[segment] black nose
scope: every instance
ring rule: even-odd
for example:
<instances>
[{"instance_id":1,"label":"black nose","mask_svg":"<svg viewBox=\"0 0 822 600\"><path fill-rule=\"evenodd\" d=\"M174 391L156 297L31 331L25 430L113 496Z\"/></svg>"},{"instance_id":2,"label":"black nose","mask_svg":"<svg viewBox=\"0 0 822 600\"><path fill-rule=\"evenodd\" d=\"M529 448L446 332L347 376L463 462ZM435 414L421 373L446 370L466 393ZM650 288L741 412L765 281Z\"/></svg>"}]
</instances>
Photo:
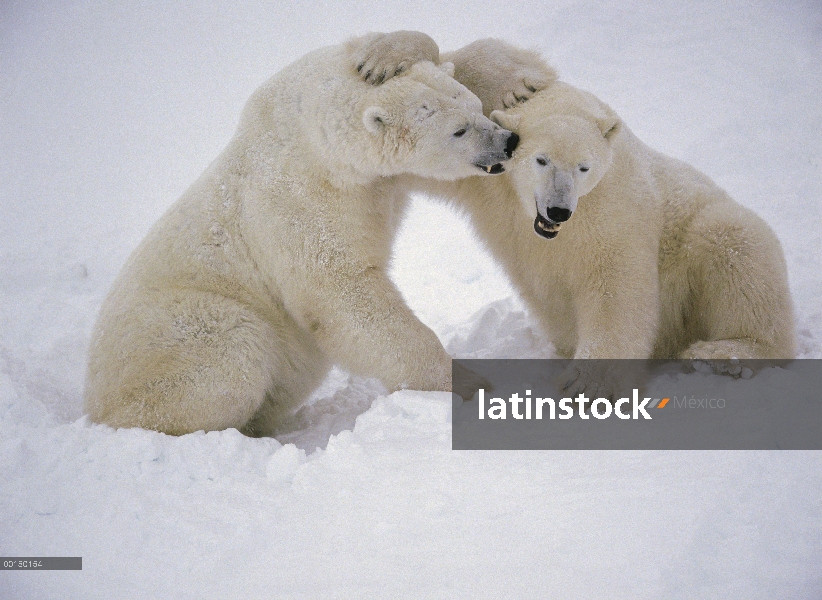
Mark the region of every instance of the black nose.
<instances>
[{"instance_id":1,"label":"black nose","mask_svg":"<svg viewBox=\"0 0 822 600\"><path fill-rule=\"evenodd\" d=\"M518 144L520 138L517 134L512 132L510 136L507 141L505 149L505 153L508 158L512 158L511 157Z\"/></svg>"},{"instance_id":2,"label":"black nose","mask_svg":"<svg viewBox=\"0 0 822 600\"><path fill-rule=\"evenodd\" d=\"M547 214L548 218L553 221L557 223L565 222L571 217L572 211L562 208L557 207L553 207L548 209Z\"/></svg>"}]
</instances>

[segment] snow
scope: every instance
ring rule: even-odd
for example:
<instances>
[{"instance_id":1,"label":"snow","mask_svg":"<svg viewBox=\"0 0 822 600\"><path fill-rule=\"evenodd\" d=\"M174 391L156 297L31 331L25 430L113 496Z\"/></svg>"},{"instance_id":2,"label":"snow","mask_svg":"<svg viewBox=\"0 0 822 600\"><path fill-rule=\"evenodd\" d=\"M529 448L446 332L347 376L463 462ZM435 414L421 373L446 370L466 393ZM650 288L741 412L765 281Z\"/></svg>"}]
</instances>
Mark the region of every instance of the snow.
<instances>
[{"instance_id":1,"label":"snow","mask_svg":"<svg viewBox=\"0 0 822 600\"><path fill-rule=\"evenodd\" d=\"M822 67L822 10L817 2L579 1L480 3L330 1L306 7L295 2L96 3L43 1L0 4L0 447L0 556L83 556L83 571L0 571L0 598L64 598L822 598L822 453L811 452L451 452L450 394L407 391L388 395L382 385L335 370L278 439L248 439L233 430L176 437L90 424L81 413L85 353L96 312L116 273L148 228L226 145L249 93L272 73L314 48L372 30L421 29L448 51L481 37L498 37L544 52L568 82L589 89L613 106L639 137L653 147L692 163L769 221L786 250L802 358L822 358ZM393 276L409 303L457 357L552 357L552 351L499 270L457 214L429 199L417 199L398 240Z\"/></svg>"}]
</instances>

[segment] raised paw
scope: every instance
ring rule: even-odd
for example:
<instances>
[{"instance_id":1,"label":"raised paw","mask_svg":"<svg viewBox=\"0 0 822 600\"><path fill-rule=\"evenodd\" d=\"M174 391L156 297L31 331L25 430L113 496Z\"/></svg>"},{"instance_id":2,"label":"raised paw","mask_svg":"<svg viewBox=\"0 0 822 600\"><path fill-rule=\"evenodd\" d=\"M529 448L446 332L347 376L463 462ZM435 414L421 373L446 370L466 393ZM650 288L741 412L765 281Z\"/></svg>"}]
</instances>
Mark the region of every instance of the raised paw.
<instances>
[{"instance_id":1,"label":"raised paw","mask_svg":"<svg viewBox=\"0 0 822 600\"><path fill-rule=\"evenodd\" d=\"M500 40L483 38L461 49L442 56L442 61L449 61L455 64L455 78L479 97L483 105L483 112L487 115L494 110L502 110L519 105L529 100L535 93L550 86L556 79L556 73L537 53L518 48Z\"/></svg>"},{"instance_id":2,"label":"raised paw","mask_svg":"<svg viewBox=\"0 0 822 600\"><path fill-rule=\"evenodd\" d=\"M519 105L527 101L538 91L545 88L549 83L546 77L536 74L528 74L528 68L521 72L517 73L518 76L510 80L507 85L509 89L504 92L502 99L503 106L506 108L511 108Z\"/></svg>"},{"instance_id":3,"label":"raised paw","mask_svg":"<svg viewBox=\"0 0 822 600\"><path fill-rule=\"evenodd\" d=\"M426 61L437 63L439 59L439 48L432 38L423 33L414 31L397 31L392 33L367 35L354 53L355 68L365 81L373 85L378 85L407 70L417 62Z\"/></svg>"}]
</instances>

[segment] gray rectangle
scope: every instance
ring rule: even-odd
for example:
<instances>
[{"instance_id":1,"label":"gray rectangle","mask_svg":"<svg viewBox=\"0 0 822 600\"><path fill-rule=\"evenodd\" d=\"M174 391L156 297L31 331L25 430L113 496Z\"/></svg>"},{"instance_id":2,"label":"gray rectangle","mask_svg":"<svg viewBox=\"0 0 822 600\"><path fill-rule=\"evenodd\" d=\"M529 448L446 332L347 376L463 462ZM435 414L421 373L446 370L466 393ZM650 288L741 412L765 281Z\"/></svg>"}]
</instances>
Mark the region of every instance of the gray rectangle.
<instances>
[{"instance_id":1,"label":"gray rectangle","mask_svg":"<svg viewBox=\"0 0 822 600\"><path fill-rule=\"evenodd\" d=\"M715 362L612 360L478 360L454 360L453 377L456 390L468 370L484 377L489 384L467 402L455 401L452 416L452 448L456 450L511 449L536 449L659 450L663 449L712 450L822 449L822 360L744 361Z\"/></svg>"},{"instance_id":2,"label":"gray rectangle","mask_svg":"<svg viewBox=\"0 0 822 600\"><path fill-rule=\"evenodd\" d=\"M0 569L7 570L82 570L82 557L2 557L0 560Z\"/></svg>"}]
</instances>

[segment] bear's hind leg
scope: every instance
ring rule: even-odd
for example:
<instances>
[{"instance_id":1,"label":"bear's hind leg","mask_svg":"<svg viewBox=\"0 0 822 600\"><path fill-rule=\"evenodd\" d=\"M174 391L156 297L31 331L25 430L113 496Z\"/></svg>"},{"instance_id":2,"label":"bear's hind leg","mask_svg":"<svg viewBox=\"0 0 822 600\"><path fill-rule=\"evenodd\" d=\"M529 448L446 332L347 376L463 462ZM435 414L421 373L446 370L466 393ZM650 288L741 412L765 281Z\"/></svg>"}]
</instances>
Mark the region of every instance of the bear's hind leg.
<instances>
[{"instance_id":1,"label":"bear's hind leg","mask_svg":"<svg viewBox=\"0 0 822 600\"><path fill-rule=\"evenodd\" d=\"M117 427L140 427L178 435L200 430L218 430L243 427L261 407L279 367L286 362L277 332L270 323L244 304L217 294L188 290L176 290L147 298L133 299L125 309L105 320L101 336L92 349L85 407L94 421Z\"/></svg>"},{"instance_id":2,"label":"bear's hind leg","mask_svg":"<svg viewBox=\"0 0 822 600\"><path fill-rule=\"evenodd\" d=\"M691 240L691 280L693 299L690 314L690 339L695 341L681 353L680 358L713 360L788 359L795 356L795 340L793 314L785 264L780 244L768 226L752 212L732 202L723 202L706 208L695 223Z\"/></svg>"},{"instance_id":3,"label":"bear's hind leg","mask_svg":"<svg viewBox=\"0 0 822 600\"><path fill-rule=\"evenodd\" d=\"M277 332L280 343L279 359L275 365L274 384L267 390L264 400L253 416L241 430L246 435L253 437L273 437L284 422L291 417L313 391L320 385L330 369L329 361L315 344L313 339L305 335L289 316L283 313L282 318L277 320L281 325Z\"/></svg>"}]
</instances>

